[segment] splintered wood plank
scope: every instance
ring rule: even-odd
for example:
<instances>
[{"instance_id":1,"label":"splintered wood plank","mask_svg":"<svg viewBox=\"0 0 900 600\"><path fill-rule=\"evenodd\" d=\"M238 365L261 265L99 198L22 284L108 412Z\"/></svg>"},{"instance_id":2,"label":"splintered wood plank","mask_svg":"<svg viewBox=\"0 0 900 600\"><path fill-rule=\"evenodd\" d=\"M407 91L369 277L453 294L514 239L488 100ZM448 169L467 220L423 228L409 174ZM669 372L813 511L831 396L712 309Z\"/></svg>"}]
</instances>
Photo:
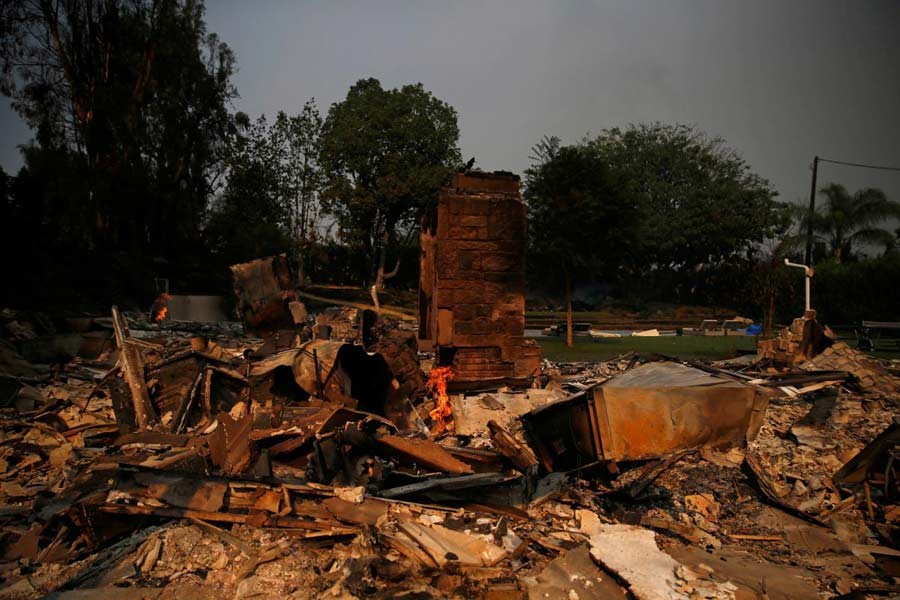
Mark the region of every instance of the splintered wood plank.
<instances>
[{"instance_id":1,"label":"splintered wood plank","mask_svg":"<svg viewBox=\"0 0 900 600\"><path fill-rule=\"evenodd\" d=\"M135 481L146 488L146 494L171 506L206 512L215 512L223 508L225 495L228 487L223 481L210 479L195 479L166 474L137 472L133 476Z\"/></svg>"},{"instance_id":2,"label":"splintered wood plank","mask_svg":"<svg viewBox=\"0 0 900 600\"><path fill-rule=\"evenodd\" d=\"M150 400L144 375L144 366L138 347L132 344L128 338L127 326L117 307L113 305L112 314L116 343L120 353L120 364L131 394L134 405L136 422L139 429L146 429L157 419Z\"/></svg>"},{"instance_id":3,"label":"splintered wood plank","mask_svg":"<svg viewBox=\"0 0 900 600\"><path fill-rule=\"evenodd\" d=\"M454 531L439 525L426 526L416 522L406 521L399 521L398 525L399 529L416 542L441 568L451 561L464 565L475 566L493 566L507 556L506 551L495 545L487 542L476 536Z\"/></svg>"},{"instance_id":4,"label":"splintered wood plank","mask_svg":"<svg viewBox=\"0 0 900 600\"><path fill-rule=\"evenodd\" d=\"M375 525L379 519L388 514L389 506L385 503L368 499L359 504L354 504L336 497L325 499L322 503L331 515L341 521L364 525Z\"/></svg>"},{"instance_id":5,"label":"splintered wood plank","mask_svg":"<svg viewBox=\"0 0 900 600\"><path fill-rule=\"evenodd\" d=\"M526 445L513 437L509 431L493 420L489 420L488 425L492 441L499 452L505 456L519 469L525 473L537 473L538 461L533 451Z\"/></svg>"}]
</instances>

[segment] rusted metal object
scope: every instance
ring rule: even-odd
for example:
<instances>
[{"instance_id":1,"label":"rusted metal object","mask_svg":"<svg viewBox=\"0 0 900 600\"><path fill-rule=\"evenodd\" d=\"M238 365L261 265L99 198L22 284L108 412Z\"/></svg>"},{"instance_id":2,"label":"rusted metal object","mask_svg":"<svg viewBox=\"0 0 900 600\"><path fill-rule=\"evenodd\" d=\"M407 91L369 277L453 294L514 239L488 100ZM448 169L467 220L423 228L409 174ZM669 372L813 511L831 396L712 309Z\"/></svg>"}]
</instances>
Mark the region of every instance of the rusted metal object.
<instances>
[{"instance_id":1,"label":"rusted metal object","mask_svg":"<svg viewBox=\"0 0 900 600\"><path fill-rule=\"evenodd\" d=\"M552 404L525 415L523 419L543 464L548 470L565 471L602 461L613 462L654 458L701 446L721 448L739 446L757 435L769 398L755 387L736 380L672 362L646 364L570 398Z\"/></svg>"},{"instance_id":2,"label":"rusted metal object","mask_svg":"<svg viewBox=\"0 0 900 600\"><path fill-rule=\"evenodd\" d=\"M294 320L288 304L296 299L292 283L292 276L285 253L230 266L235 294L237 300L237 307L246 326L252 330L290 329L294 327Z\"/></svg>"},{"instance_id":3,"label":"rusted metal object","mask_svg":"<svg viewBox=\"0 0 900 600\"><path fill-rule=\"evenodd\" d=\"M364 411L384 415L385 406L395 390L399 387L383 355L368 352L360 345L328 340L313 340L300 346L273 354L255 363L250 372L251 380L269 377L277 368L289 368L297 385L308 394L334 403L352 406Z\"/></svg>"},{"instance_id":4,"label":"rusted metal object","mask_svg":"<svg viewBox=\"0 0 900 600\"><path fill-rule=\"evenodd\" d=\"M472 467L452 456L449 452L433 441L425 439L405 438L393 435L383 435L378 440L379 444L401 455L414 462L429 468L453 474L466 474L474 472Z\"/></svg>"}]
</instances>

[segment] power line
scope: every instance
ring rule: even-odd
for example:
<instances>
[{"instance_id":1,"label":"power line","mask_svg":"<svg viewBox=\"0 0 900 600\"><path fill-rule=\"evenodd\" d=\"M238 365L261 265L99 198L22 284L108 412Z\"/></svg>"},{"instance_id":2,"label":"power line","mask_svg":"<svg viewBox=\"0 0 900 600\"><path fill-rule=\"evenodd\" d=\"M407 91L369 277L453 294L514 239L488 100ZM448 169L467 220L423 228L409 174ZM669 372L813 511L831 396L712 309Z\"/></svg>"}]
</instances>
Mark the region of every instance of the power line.
<instances>
[{"instance_id":1,"label":"power line","mask_svg":"<svg viewBox=\"0 0 900 600\"><path fill-rule=\"evenodd\" d=\"M821 162L877 170L900 172L900 167L884 166L833 160L822 158L817 155L814 158L812 169L809 206L809 215L815 214L815 203L818 163ZM807 233L807 238L805 252L805 264L810 264L812 256L813 222L809 218Z\"/></svg>"},{"instance_id":2,"label":"power line","mask_svg":"<svg viewBox=\"0 0 900 600\"><path fill-rule=\"evenodd\" d=\"M900 171L900 167L882 166L848 162L828 159L819 157L817 161L849 166L890 171Z\"/></svg>"}]
</instances>

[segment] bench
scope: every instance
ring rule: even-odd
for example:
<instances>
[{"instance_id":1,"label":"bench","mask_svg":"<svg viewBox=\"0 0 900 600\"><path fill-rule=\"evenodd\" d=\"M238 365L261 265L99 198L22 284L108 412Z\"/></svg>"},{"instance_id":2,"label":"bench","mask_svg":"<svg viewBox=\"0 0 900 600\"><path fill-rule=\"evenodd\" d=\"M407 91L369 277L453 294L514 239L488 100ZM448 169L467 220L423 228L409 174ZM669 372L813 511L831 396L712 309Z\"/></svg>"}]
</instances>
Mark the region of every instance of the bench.
<instances>
[{"instance_id":1,"label":"bench","mask_svg":"<svg viewBox=\"0 0 900 600\"><path fill-rule=\"evenodd\" d=\"M859 329L855 330L858 349L865 351L873 351L877 342L881 339L882 334L886 331L891 333L895 333L900 338L900 322L893 322L871 321L863 320ZM894 339L897 350L900 350L900 339Z\"/></svg>"}]
</instances>

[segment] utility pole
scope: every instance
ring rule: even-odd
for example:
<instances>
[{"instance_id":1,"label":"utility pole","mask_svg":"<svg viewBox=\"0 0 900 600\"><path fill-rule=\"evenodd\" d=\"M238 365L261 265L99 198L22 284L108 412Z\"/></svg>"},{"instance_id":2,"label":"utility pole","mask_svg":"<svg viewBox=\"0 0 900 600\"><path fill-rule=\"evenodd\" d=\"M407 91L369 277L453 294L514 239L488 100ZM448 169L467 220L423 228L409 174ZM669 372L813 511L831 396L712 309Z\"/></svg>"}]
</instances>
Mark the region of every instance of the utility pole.
<instances>
[{"instance_id":1,"label":"utility pole","mask_svg":"<svg viewBox=\"0 0 900 600\"><path fill-rule=\"evenodd\" d=\"M813 164L812 173L810 193L808 222L805 255L805 264L810 266L812 259L813 237L813 218L815 214L815 200L817 180L817 166L819 161L819 157L815 155Z\"/></svg>"}]
</instances>

